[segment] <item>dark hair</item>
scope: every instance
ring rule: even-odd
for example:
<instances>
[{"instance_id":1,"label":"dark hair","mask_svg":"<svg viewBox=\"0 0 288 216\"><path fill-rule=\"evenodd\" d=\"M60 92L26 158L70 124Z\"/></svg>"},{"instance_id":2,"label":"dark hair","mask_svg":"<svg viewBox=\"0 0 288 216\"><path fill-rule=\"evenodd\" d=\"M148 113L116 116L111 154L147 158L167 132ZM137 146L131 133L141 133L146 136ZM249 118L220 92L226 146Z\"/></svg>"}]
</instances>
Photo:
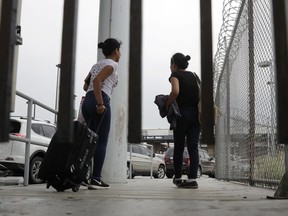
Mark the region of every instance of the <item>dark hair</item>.
<instances>
[{"instance_id":1,"label":"dark hair","mask_svg":"<svg viewBox=\"0 0 288 216\"><path fill-rule=\"evenodd\" d=\"M173 55L171 59L171 66L173 63L180 69L185 69L187 68L189 64L188 61L191 59L189 55L184 56L182 53L177 53Z\"/></svg>"},{"instance_id":2,"label":"dark hair","mask_svg":"<svg viewBox=\"0 0 288 216\"><path fill-rule=\"evenodd\" d=\"M119 46L123 43L122 42L116 39L112 38L109 38L107 39L103 42L98 43L98 48L101 48L104 55L104 56L108 56L112 54L112 52L116 49L121 47Z\"/></svg>"}]
</instances>

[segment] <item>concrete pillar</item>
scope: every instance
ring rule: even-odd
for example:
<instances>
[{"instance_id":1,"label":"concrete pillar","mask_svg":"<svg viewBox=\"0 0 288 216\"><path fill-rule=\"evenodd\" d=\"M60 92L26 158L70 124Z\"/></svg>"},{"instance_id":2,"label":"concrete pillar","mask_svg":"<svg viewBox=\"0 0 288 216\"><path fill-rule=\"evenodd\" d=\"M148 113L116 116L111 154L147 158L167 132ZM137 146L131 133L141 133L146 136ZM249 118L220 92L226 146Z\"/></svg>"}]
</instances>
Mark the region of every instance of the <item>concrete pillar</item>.
<instances>
[{"instance_id":1,"label":"concrete pillar","mask_svg":"<svg viewBox=\"0 0 288 216\"><path fill-rule=\"evenodd\" d=\"M111 100L112 118L111 125L105 161L102 172L102 178L104 182L111 183L126 183L127 151L127 137L128 97L128 74L129 40L130 0L100 0L99 27L98 40L101 42L110 37L118 39L122 41L121 52L122 53L118 68L119 78L119 82L113 93ZM98 60L103 58L102 51L98 50Z\"/></svg>"}]
</instances>

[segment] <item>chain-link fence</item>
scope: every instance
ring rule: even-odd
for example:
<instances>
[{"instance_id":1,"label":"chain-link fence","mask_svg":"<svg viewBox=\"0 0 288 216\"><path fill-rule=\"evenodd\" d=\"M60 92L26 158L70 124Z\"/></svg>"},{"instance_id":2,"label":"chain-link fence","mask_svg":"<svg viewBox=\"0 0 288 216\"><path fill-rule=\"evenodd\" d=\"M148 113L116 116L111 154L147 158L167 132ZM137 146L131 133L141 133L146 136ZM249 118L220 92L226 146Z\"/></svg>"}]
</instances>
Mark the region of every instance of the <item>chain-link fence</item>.
<instances>
[{"instance_id":1,"label":"chain-link fence","mask_svg":"<svg viewBox=\"0 0 288 216\"><path fill-rule=\"evenodd\" d=\"M216 178L235 181L271 188L275 188L279 183L285 171L284 152L284 145L277 143L276 136L276 118L275 85L274 73L275 69L274 61L272 37L272 12L269 0L228 0L224 1L223 18L223 24L219 36L218 48L214 62L214 85L215 101L221 112L215 128L216 146Z\"/></svg>"}]
</instances>

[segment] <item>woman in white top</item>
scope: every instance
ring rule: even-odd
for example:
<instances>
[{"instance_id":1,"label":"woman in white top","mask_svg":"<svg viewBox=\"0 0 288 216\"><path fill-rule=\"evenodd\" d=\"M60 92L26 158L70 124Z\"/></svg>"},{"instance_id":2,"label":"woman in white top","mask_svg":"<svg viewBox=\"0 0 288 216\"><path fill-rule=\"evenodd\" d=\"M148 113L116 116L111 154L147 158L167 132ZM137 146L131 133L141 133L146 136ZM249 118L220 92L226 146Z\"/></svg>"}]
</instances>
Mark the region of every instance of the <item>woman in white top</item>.
<instances>
[{"instance_id":1,"label":"woman in white top","mask_svg":"<svg viewBox=\"0 0 288 216\"><path fill-rule=\"evenodd\" d=\"M108 137L110 129L111 117L110 99L113 91L118 82L118 63L121 55L120 50L121 42L113 38L109 38L98 44L98 48L101 48L105 58L99 61L94 65L92 67L89 73L90 77L86 95L82 105L82 114L89 128L98 134L99 137L96 149L94 155L94 162L92 179L87 189L107 188L111 187L101 180L101 173L106 153L106 149L108 141ZM99 123L102 118L101 124Z\"/></svg>"}]
</instances>

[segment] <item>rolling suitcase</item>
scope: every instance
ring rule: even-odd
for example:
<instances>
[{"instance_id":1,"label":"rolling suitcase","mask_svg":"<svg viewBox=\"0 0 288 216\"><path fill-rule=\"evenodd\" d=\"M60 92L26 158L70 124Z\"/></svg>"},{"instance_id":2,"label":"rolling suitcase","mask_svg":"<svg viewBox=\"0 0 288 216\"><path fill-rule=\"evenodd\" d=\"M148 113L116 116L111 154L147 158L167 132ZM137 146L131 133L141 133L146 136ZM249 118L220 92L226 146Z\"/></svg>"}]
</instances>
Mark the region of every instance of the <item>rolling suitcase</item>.
<instances>
[{"instance_id":1,"label":"rolling suitcase","mask_svg":"<svg viewBox=\"0 0 288 216\"><path fill-rule=\"evenodd\" d=\"M59 133L56 131L55 135L52 138L43 161L40 168L38 176L47 182L47 189L51 186L58 191L63 191L71 188L73 192L77 192L82 182L87 179L88 174L89 175L88 171L91 166L92 159L97 145L98 138L97 134L81 123L75 120L73 123L74 138L74 142L68 144L59 142Z\"/></svg>"}]
</instances>

